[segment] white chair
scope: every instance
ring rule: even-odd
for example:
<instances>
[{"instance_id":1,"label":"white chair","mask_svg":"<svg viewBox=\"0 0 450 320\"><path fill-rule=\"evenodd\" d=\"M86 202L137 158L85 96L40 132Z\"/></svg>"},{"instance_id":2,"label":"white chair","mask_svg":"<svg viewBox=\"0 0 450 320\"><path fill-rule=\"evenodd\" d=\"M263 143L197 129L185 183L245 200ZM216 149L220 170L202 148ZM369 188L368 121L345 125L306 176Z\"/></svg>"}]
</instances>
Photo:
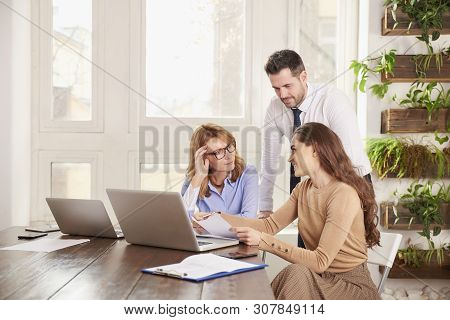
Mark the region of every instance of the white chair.
<instances>
[{"instance_id":1,"label":"white chair","mask_svg":"<svg viewBox=\"0 0 450 320\"><path fill-rule=\"evenodd\" d=\"M368 250L368 259L367 263L374 264L380 266L384 266L384 271L381 277L378 287L378 292L381 293L384 285L384 283L387 278L394 261L402 239L402 235L394 233L386 233L380 232L380 246L376 246Z\"/></svg>"}]
</instances>

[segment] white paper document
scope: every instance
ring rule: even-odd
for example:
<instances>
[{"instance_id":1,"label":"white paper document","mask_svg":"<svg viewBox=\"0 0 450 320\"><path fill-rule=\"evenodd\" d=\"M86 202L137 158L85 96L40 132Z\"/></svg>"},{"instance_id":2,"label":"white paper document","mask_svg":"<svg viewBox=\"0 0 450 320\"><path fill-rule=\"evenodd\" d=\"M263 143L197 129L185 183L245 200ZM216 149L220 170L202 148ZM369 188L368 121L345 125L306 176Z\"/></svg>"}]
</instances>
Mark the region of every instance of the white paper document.
<instances>
[{"instance_id":1,"label":"white paper document","mask_svg":"<svg viewBox=\"0 0 450 320\"><path fill-rule=\"evenodd\" d=\"M196 221L199 225L205 229L206 231L212 235L229 238L236 239L237 239L237 235L229 230L232 226L225 220L222 218L220 214L214 214L204 220Z\"/></svg>"},{"instance_id":2,"label":"white paper document","mask_svg":"<svg viewBox=\"0 0 450 320\"><path fill-rule=\"evenodd\" d=\"M185 259L180 263L145 269L142 271L147 272L164 273L167 275L178 275L182 278L187 277L193 279L198 279L224 272L230 272L241 269L251 269L256 267L257 265L218 256L214 254L209 253L207 254L200 254L191 256Z\"/></svg>"},{"instance_id":3,"label":"white paper document","mask_svg":"<svg viewBox=\"0 0 450 320\"><path fill-rule=\"evenodd\" d=\"M30 242L22 243L8 247L0 248L0 250L13 250L23 251L46 252L50 252L77 245L91 241L88 239L41 239L33 241Z\"/></svg>"}]
</instances>

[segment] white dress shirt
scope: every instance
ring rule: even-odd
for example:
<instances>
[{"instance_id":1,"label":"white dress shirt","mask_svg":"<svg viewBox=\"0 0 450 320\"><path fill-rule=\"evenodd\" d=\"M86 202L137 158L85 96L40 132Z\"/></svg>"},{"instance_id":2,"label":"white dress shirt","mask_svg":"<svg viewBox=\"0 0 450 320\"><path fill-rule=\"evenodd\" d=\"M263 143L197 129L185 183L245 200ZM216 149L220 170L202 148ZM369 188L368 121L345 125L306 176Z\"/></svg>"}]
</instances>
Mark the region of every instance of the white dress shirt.
<instances>
[{"instance_id":1,"label":"white dress shirt","mask_svg":"<svg viewBox=\"0 0 450 320\"><path fill-rule=\"evenodd\" d=\"M336 133L342 141L345 151L351 160L356 171L361 177L372 172L370 163L364 148L357 124L356 113L352 108L349 100L344 93L331 85L314 84L307 82L307 94L303 102L296 107L302 111L300 115L301 123L318 122L324 124ZM276 95L271 100L265 115L263 133L262 168L260 183L260 211L273 211L273 190L281 151L282 139L284 135L290 142L293 136L294 122L292 109L286 107Z\"/></svg>"}]
</instances>

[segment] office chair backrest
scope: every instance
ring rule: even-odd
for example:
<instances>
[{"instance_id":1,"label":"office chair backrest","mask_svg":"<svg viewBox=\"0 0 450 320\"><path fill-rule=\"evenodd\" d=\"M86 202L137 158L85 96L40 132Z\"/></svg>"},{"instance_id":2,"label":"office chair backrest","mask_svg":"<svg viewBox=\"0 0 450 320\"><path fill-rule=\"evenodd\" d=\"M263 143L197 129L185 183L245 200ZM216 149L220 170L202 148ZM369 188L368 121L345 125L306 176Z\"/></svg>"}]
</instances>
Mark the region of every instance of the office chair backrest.
<instances>
[{"instance_id":1,"label":"office chair backrest","mask_svg":"<svg viewBox=\"0 0 450 320\"><path fill-rule=\"evenodd\" d=\"M378 292L380 293L383 287L385 281L393 264L402 239L402 235L394 233L386 233L380 232L380 242L381 246L376 246L368 250L368 263L386 267L385 268L382 277L378 286Z\"/></svg>"}]
</instances>

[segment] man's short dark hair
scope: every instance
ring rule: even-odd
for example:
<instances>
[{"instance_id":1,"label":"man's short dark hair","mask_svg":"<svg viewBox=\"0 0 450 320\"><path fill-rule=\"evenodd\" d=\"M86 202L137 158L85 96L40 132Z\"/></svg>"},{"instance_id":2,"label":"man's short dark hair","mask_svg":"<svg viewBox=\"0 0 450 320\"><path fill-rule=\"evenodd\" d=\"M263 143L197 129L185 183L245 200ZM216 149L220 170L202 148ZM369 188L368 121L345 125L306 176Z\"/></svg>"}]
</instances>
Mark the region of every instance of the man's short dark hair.
<instances>
[{"instance_id":1,"label":"man's short dark hair","mask_svg":"<svg viewBox=\"0 0 450 320\"><path fill-rule=\"evenodd\" d=\"M267 75L271 75L278 74L282 69L289 68L293 76L299 76L302 71L306 71L302 60L299 54L292 50L281 50L273 53L269 58L265 66L265 70Z\"/></svg>"}]
</instances>

